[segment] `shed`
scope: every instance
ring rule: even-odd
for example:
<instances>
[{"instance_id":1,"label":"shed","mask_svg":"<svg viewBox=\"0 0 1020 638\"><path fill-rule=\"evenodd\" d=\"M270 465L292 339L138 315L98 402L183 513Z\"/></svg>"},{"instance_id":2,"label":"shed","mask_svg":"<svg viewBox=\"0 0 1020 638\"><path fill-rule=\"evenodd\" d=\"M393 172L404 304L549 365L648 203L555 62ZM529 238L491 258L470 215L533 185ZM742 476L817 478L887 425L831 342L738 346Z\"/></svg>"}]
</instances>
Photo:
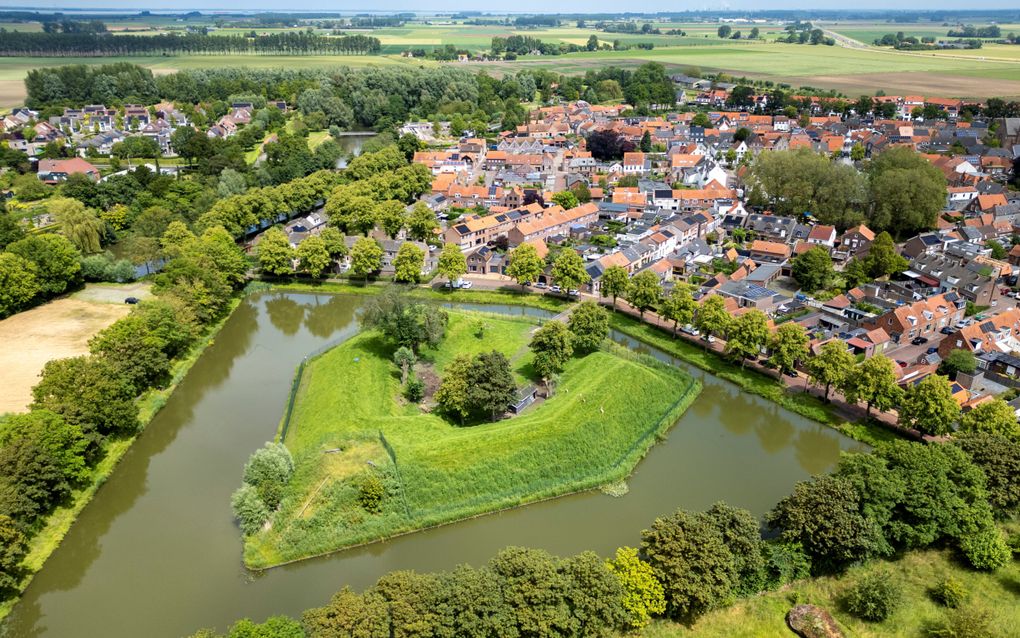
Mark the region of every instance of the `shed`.
<instances>
[{"instance_id":1,"label":"shed","mask_svg":"<svg viewBox=\"0 0 1020 638\"><path fill-rule=\"evenodd\" d=\"M510 411L515 414L519 414L536 400L537 396L537 389L535 385L530 384L517 389L518 390L514 400L509 406Z\"/></svg>"}]
</instances>

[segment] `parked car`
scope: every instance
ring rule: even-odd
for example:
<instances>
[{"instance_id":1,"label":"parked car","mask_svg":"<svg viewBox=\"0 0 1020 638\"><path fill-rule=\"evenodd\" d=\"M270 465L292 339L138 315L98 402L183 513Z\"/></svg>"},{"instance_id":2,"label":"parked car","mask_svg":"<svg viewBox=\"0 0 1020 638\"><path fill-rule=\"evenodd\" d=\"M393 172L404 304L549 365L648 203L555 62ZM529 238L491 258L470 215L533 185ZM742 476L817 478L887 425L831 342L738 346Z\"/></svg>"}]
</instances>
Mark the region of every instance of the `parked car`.
<instances>
[{"instance_id":1,"label":"parked car","mask_svg":"<svg viewBox=\"0 0 1020 638\"><path fill-rule=\"evenodd\" d=\"M460 286L460 288L464 289L468 289L472 287L473 283L474 282L468 281L463 281Z\"/></svg>"},{"instance_id":2,"label":"parked car","mask_svg":"<svg viewBox=\"0 0 1020 638\"><path fill-rule=\"evenodd\" d=\"M927 338L922 336L918 336L911 340L911 345L922 345L928 342Z\"/></svg>"},{"instance_id":3,"label":"parked car","mask_svg":"<svg viewBox=\"0 0 1020 638\"><path fill-rule=\"evenodd\" d=\"M129 297L125 298L124 303L132 305L137 304L141 301L136 297L130 296L132 297Z\"/></svg>"},{"instance_id":4,"label":"parked car","mask_svg":"<svg viewBox=\"0 0 1020 638\"><path fill-rule=\"evenodd\" d=\"M712 335L710 334L708 335L702 336L702 339L710 344L715 342L716 338Z\"/></svg>"},{"instance_id":5,"label":"parked car","mask_svg":"<svg viewBox=\"0 0 1020 638\"><path fill-rule=\"evenodd\" d=\"M699 336L700 332L690 324L686 324L680 328L680 332L693 336Z\"/></svg>"},{"instance_id":6,"label":"parked car","mask_svg":"<svg viewBox=\"0 0 1020 638\"><path fill-rule=\"evenodd\" d=\"M575 296L573 297L579 296L580 292L579 290L575 289L571 289L567 291L569 296Z\"/></svg>"},{"instance_id":7,"label":"parked car","mask_svg":"<svg viewBox=\"0 0 1020 638\"><path fill-rule=\"evenodd\" d=\"M558 284L553 284L549 289L551 292L556 293L560 293L562 289Z\"/></svg>"},{"instance_id":8,"label":"parked car","mask_svg":"<svg viewBox=\"0 0 1020 638\"><path fill-rule=\"evenodd\" d=\"M547 288L547 284L543 282L538 282L534 284L534 287L540 289L545 289Z\"/></svg>"},{"instance_id":9,"label":"parked car","mask_svg":"<svg viewBox=\"0 0 1020 638\"><path fill-rule=\"evenodd\" d=\"M908 366L909 365L906 361L900 360L896 360L896 363L899 367L904 368Z\"/></svg>"},{"instance_id":10,"label":"parked car","mask_svg":"<svg viewBox=\"0 0 1020 638\"><path fill-rule=\"evenodd\" d=\"M947 335L954 333L954 329L951 327L947 326L941 329L939 333Z\"/></svg>"},{"instance_id":11,"label":"parked car","mask_svg":"<svg viewBox=\"0 0 1020 638\"><path fill-rule=\"evenodd\" d=\"M927 348L926 353L927 354L933 354L938 352L938 347L934 346Z\"/></svg>"}]
</instances>

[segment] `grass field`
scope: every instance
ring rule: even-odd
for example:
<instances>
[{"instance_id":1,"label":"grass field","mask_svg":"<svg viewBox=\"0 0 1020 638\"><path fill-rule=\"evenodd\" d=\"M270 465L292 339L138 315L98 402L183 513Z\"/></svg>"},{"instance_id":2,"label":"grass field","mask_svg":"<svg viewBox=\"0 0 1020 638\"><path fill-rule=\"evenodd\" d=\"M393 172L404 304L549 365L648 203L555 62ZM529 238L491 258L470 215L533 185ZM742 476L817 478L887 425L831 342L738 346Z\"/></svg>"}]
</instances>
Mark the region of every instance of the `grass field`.
<instances>
[{"instance_id":1,"label":"grass field","mask_svg":"<svg viewBox=\"0 0 1020 638\"><path fill-rule=\"evenodd\" d=\"M641 633L642 638L757 638L768 636L792 636L785 622L785 613L797 603L816 604L828 610L843 627L846 635L858 638L913 638L924 636L933 623L945 617L948 611L930 598L929 589L949 575L963 583L970 593L968 604L977 604L988 612L996 637L1020 636L1020 562L1015 560L995 573L976 572L959 564L948 550L931 550L910 553L895 562L877 561L850 570L848 574L840 578L826 577L798 581L780 591L740 601L731 607L707 614L691 628L659 620ZM881 623L864 622L843 611L840 600L846 588L867 573L880 570L890 571L903 588L903 603L889 618Z\"/></svg>"},{"instance_id":2,"label":"grass field","mask_svg":"<svg viewBox=\"0 0 1020 638\"><path fill-rule=\"evenodd\" d=\"M696 396L700 386L689 376L614 348L570 361L553 397L509 420L461 428L399 399L400 373L391 361L392 348L373 332L366 332L314 359L305 369L285 443L295 456L296 471L271 528L247 539L244 561L251 567L262 568L398 534L617 481L627 476L661 432L668 428ZM534 324L527 320L458 311L452 313L446 339L437 351L424 353L421 360L439 376L455 354L471 354L496 349L509 357L515 375L521 383L533 376L527 346ZM389 487L380 513L370 514L357 505L357 486L367 473L376 473ZM395 452L395 468L381 442L380 432ZM484 338L474 334L478 321L485 324Z\"/></svg>"}]
</instances>

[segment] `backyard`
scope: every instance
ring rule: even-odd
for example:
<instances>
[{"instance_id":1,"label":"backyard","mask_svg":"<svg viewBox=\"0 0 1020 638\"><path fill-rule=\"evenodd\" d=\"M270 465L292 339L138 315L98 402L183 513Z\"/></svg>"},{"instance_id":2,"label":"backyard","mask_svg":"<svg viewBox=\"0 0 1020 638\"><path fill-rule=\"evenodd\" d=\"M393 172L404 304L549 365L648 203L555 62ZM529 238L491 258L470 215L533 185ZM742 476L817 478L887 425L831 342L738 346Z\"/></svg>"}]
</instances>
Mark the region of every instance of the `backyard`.
<instances>
[{"instance_id":1,"label":"backyard","mask_svg":"<svg viewBox=\"0 0 1020 638\"><path fill-rule=\"evenodd\" d=\"M612 347L568 362L552 398L526 410L522 415L493 423L461 427L399 398L400 372L391 360L392 349L376 332L365 332L315 358L306 366L284 441L295 459L295 472L271 526L246 539L245 560L250 567L262 568L546 498L617 482L627 477L658 435L668 429L696 396L701 386L686 374ZM495 349L507 355L519 386L533 377L527 344L535 324L528 320L457 311L451 313L447 337L437 350L423 352L418 367L440 376L455 354L474 354ZM359 506L359 487L373 475L385 485L386 493L377 512Z\"/></svg>"}]
</instances>

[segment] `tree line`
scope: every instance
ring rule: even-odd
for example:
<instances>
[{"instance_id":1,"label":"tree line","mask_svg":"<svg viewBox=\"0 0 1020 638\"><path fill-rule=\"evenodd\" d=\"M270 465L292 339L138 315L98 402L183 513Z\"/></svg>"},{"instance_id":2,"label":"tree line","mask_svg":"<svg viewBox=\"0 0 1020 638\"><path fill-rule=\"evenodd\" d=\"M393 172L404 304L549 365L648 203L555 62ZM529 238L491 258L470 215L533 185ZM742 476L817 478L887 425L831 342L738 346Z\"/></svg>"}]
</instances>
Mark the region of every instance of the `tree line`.
<instances>
[{"instance_id":1,"label":"tree line","mask_svg":"<svg viewBox=\"0 0 1020 638\"><path fill-rule=\"evenodd\" d=\"M378 38L362 35L323 36L302 32L273 33L252 37L207 35L199 33L142 35L115 35L90 31L77 31L57 33L11 31L3 31L0 40L0 56L95 57L208 54L343 55L372 55L381 52L381 44Z\"/></svg>"},{"instance_id":2,"label":"tree line","mask_svg":"<svg viewBox=\"0 0 1020 638\"><path fill-rule=\"evenodd\" d=\"M209 327L229 310L234 292L244 284L247 262L231 236L221 227L212 227L196 237L182 222L176 221L165 232L160 241L170 260L154 281L155 298L138 304L130 313L90 339L88 355L50 361L44 366L39 383L32 390L31 412L0 418L0 537L5 551L0 552L0 600L15 595L27 571L23 564L31 538L43 529L53 508L67 503L93 480L96 464L103 459L112 441L133 437L141 427L138 400L151 389L163 387L170 381L173 364L187 354ZM45 244L53 243L57 235L35 236Z\"/></svg>"},{"instance_id":3,"label":"tree line","mask_svg":"<svg viewBox=\"0 0 1020 638\"><path fill-rule=\"evenodd\" d=\"M961 434L950 443L928 445L902 441L884 444L869 453L846 453L832 473L800 483L760 521L748 512L719 502L702 512L679 510L655 519L640 535L639 547L620 547L609 560L588 552L561 559L542 550L508 547L480 567L461 566L439 574L393 571L360 594L344 587L326 605L306 611L300 621L281 616L260 625L241 620L226 635L232 638L253 635L282 638L386 637L407 634L438 636L519 635L538 636L604 636L641 629L655 616L691 625L708 612L808 576L841 574L851 565L916 549L948 545L973 569L992 571L1006 564L1013 554L995 520L1017 514L1020 475L1008 471L1020 462L1020 447L997 434ZM866 620L882 620L895 608L898 591L894 585L863 579L844 589L849 612ZM207 630L196 633L193 638L214 638L220 634Z\"/></svg>"}]
</instances>

